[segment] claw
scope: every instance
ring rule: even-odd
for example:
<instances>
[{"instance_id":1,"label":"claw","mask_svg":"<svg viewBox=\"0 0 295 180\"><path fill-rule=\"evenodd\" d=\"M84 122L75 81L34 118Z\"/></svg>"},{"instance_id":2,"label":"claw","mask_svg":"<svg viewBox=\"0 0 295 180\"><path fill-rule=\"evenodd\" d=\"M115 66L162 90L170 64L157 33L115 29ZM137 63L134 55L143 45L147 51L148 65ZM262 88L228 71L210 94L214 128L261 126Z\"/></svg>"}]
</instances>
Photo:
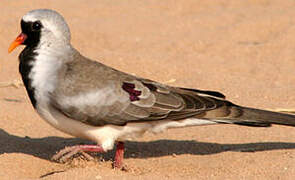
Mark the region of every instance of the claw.
<instances>
[{"instance_id":1,"label":"claw","mask_svg":"<svg viewBox=\"0 0 295 180\"><path fill-rule=\"evenodd\" d=\"M54 161L63 163L66 162L75 155L75 154L80 153L88 160L93 160L93 157L92 157L88 154L85 152L105 152L103 148L101 146L97 145L77 145L75 146L65 147L65 148L61 150L51 158ZM123 166L124 152L124 143L122 142L118 142L117 145L114 163L113 164L113 168L124 170L126 170L127 169Z\"/></svg>"},{"instance_id":2,"label":"claw","mask_svg":"<svg viewBox=\"0 0 295 180\"><path fill-rule=\"evenodd\" d=\"M78 145L74 146L66 147L65 148L61 150L56 154L52 157L53 162L54 161L61 162L63 163L66 162L72 157L76 154L78 153L82 153L87 160L93 160L93 157L92 157L88 154L85 152L105 152L101 146L97 145Z\"/></svg>"}]
</instances>

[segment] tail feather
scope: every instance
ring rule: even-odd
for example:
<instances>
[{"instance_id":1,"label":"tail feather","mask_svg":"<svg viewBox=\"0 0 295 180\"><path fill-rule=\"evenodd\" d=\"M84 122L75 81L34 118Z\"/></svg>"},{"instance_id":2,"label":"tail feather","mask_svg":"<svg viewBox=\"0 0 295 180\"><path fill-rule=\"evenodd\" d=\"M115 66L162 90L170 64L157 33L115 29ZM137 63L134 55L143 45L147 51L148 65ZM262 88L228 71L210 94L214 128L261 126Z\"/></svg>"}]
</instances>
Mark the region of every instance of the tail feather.
<instances>
[{"instance_id":1,"label":"tail feather","mask_svg":"<svg viewBox=\"0 0 295 180\"><path fill-rule=\"evenodd\" d=\"M251 126L260 127L268 127L272 124L284 125L289 126L295 126L295 115L270 111L244 107L234 105L230 107L230 112L227 117L224 117L219 120L215 121L217 122L226 123L231 123L239 125Z\"/></svg>"}]
</instances>

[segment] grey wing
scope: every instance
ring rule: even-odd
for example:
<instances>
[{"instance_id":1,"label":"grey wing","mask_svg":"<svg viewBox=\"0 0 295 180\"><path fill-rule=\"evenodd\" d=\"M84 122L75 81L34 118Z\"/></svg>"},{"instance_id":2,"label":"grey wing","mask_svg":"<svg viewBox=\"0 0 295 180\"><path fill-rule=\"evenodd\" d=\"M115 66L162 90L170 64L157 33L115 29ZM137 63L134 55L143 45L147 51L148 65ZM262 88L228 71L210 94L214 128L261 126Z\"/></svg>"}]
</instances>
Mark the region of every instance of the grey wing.
<instances>
[{"instance_id":1,"label":"grey wing","mask_svg":"<svg viewBox=\"0 0 295 180\"><path fill-rule=\"evenodd\" d=\"M99 126L107 124L120 125L124 125L129 122L137 122L161 120L163 119L178 120L196 116L201 119L208 119L213 114L207 113L207 111L216 110L214 115L225 116L229 113L227 110L221 107L225 106L227 102L223 99L223 95L217 92L209 91L203 91L192 89L177 88L167 86L145 79L139 79L129 80L131 79L118 83L106 85L105 87L91 92L91 91L73 96L63 96L63 97L52 95L51 100L51 104L58 110L65 115L73 119L95 126Z\"/></svg>"}]
</instances>

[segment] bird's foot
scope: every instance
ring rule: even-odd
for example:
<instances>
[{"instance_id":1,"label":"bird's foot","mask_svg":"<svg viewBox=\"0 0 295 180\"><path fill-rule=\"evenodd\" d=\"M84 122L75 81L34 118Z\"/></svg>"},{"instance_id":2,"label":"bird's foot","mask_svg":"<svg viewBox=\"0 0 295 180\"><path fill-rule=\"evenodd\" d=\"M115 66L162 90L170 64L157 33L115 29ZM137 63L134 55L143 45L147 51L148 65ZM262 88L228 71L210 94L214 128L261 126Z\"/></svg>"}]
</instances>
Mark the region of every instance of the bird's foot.
<instances>
[{"instance_id":1,"label":"bird's foot","mask_svg":"<svg viewBox=\"0 0 295 180\"><path fill-rule=\"evenodd\" d=\"M73 156L78 153L80 153L88 160L93 160L93 157L92 157L88 154L85 152L105 152L101 146L97 145L77 145L75 146L65 147L65 148L61 150L56 154L52 157L53 162L54 161L61 162L63 163L67 161Z\"/></svg>"},{"instance_id":2,"label":"bird's foot","mask_svg":"<svg viewBox=\"0 0 295 180\"><path fill-rule=\"evenodd\" d=\"M93 157L92 157L88 154L85 152L105 152L103 148L101 146L97 145L78 145L74 146L66 147L65 148L61 150L56 154L52 157L52 160L57 162L61 162L63 163L67 161L73 156L78 153L80 153L88 160L93 160ZM113 168L117 169L126 170L126 168L127 167L123 166L124 152L124 143L122 142L118 142L116 146L116 150L115 157L113 165Z\"/></svg>"}]
</instances>

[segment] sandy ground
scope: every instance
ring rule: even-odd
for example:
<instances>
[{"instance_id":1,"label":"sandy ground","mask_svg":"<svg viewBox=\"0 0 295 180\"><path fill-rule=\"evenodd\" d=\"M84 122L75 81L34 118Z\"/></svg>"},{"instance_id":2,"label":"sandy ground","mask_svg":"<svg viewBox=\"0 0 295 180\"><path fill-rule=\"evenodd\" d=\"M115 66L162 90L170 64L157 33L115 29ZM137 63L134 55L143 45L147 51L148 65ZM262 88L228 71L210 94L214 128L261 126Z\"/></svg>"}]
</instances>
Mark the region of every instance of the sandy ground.
<instances>
[{"instance_id":1,"label":"sandy ground","mask_svg":"<svg viewBox=\"0 0 295 180\"><path fill-rule=\"evenodd\" d=\"M20 1L2 0L0 22L0 82L19 80L17 56L22 49L22 46L9 55L6 51L10 43L20 32L19 20L27 11L38 8L50 8L59 11L66 19L72 31L72 43L82 54L124 71L162 82L168 82L172 85L221 91L226 94L227 98L238 104L265 109L288 108L295 108L295 2L290 0L281 1L261 0L214 0L210 1L194 0L154 0L146 1L140 0L58 1ZM169 130L165 133L157 135L147 134L136 141L126 142L125 162L128 167L128 173L111 169L112 152L101 154L94 154L96 160L88 162L78 157L70 163L62 164L51 162L50 157L57 151L67 145L86 143L86 141L74 138L60 132L51 127L36 114L29 101L23 86L19 87L8 86L0 88L0 179L122 179L285 179L293 179L295 175L295 129L291 127L275 126L271 128L254 128L229 125L204 126Z\"/></svg>"}]
</instances>

